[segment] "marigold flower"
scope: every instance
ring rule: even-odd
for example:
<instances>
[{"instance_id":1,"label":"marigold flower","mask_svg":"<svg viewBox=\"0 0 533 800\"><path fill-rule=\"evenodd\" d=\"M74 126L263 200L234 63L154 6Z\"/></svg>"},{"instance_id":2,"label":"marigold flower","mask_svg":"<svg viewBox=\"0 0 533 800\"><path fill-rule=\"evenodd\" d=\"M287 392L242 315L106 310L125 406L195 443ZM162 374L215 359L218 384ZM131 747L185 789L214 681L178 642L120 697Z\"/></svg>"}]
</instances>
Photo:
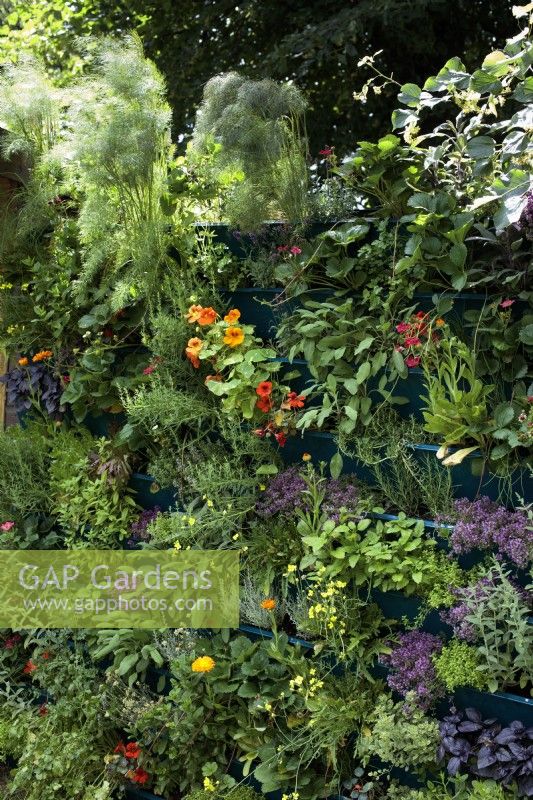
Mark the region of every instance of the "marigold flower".
<instances>
[{"instance_id":1,"label":"marigold flower","mask_svg":"<svg viewBox=\"0 0 533 800\"><path fill-rule=\"evenodd\" d=\"M260 397L266 398L270 396L272 392L272 386L273 388L272 382L268 381L263 381L258 384L256 390L256 394Z\"/></svg>"},{"instance_id":2,"label":"marigold flower","mask_svg":"<svg viewBox=\"0 0 533 800\"><path fill-rule=\"evenodd\" d=\"M228 324L232 325L238 321L242 313L237 309L231 309L224 317L224 322L228 323Z\"/></svg>"},{"instance_id":3,"label":"marigold flower","mask_svg":"<svg viewBox=\"0 0 533 800\"><path fill-rule=\"evenodd\" d=\"M312 459L312 455L309 453L306 452L302 454L302 461L307 462L311 461Z\"/></svg>"},{"instance_id":4,"label":"marigold flower","mask_svg":"<svg viewBox=\"0 0 533 800\"><path fill-rule=\"evenodd\" d=\"M224 338L223 340L225 344L233 348L241 344L244 340L244 334L243 330L239 327L229 327L225 332Z\"/></svg>"},{"instance_id":5,"label":"marigold flower","mask_svg":"<svg viewBox=\"0 0 533 800\"><path fill-rule=\"evenodd\" d=\"M188 322L192 324L198 321L203 311L203 307L200 305L191 305L186 315L185 315Z\"/></svg>"},{"instance_id":6,"label":"marigold flower","mask_svg":"<svg viewBox=\"0 0 533 800\"><path fill-rule=\"evenodd\" d=\"M257 408L264 413L267 413L271 411L273 406L270 397L264 396L263 397L259 397L256 401Z\"/></svg>"},{"instance_id":7,"label":"marigold flower","mask_svg":"<svg viewBox=\"0 0 533 800\"><path fill-rule=\"evenodd\" d=\"M420 356L410 356L405 359L405 363L407 367L413 368L418 366L420 364L421 358Z\"/></svg>"},{"instance_id":8,"label":"marigold flower","mask_svg":"<svg viewBox=\"0 0 533 800\"><path fill-rule=\"evenodd\" d=\"M261 608L268 611L273 611L276 607L276 600L272 598L267 598L261 602Z\"/></svg>"},{"instance_id":9,"label":"marigold flower","mask_svg":"<svg viewBox=\"0 0 533 800\"><path fill-rule=\"evenodd\" d=\"M22 357L18 360L18 364L23 367L28 365L29 361L30 360L26 357Z\"/></svg>"},{"instance_id":10,"label":"marigold flower","mask_svg":"<svg viewBox=\"0 0 533 800\"><path fill-rule=\"evenodd\" d=\"M287 398L286 405L291 409L303 408L305 403L305 398L293 391L288 393Z\"/></svg>"},{"instance_id":11,"label":"marigold flower","mask_svg":"<svg viewBox=\"0 0 533 800\"><path fill-rule=\"evenodd\" d=\"M217 313L212 307L208 307L202 309L197 321L202 326L212 325L216 321Z\"/></svg>"},{"instance_id":12,"label":"marigold flower","mask_svg":"<svg viewBox=\"0 0 533 800\"><path fill-rule=\"evenodd\" d=\"M446 325L444 318L437 318L435 322L436 327L440 328Z\"/></svg>"},{"instance_id":13,"label":"marigold flower","mask_svg":"<svg viewBox=\"0 0 533 800\"><path fill-rule=\"evenodd\" d=\"M33 356L32 361L35 363L45 360L52 357L53 353L49 350L42 350Z\"/></svg>"},{"instance_id":14,"label":"marigold flower","mask_svg":"<svg viewBox=\"0 0 533 800\"><path fill-rule=\"evenodd\" d=\"M202 656L195 659L192 663L191 668L193 672L202 673L210 672L215 667L216 663L211 657L207 656Z\"/></svg>"}]
</instances>

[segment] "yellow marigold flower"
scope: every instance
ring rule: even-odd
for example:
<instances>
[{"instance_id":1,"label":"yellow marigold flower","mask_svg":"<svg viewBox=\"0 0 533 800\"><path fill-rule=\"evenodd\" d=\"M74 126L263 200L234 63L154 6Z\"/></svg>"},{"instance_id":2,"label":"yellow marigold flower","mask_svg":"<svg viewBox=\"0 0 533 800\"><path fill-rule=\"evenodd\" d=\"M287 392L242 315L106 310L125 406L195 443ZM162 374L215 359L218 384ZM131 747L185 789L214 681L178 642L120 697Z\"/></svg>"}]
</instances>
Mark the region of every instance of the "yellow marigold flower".
<instances>
[{"instance_id":1,"label":"yellow marigold flower","mask_svg":"<svg viewBox=\"0 0 533 800\"><path fill-rule=\"evenodd\" d=\"M49 350L42 350L33 356L32 361L35 363L45 360L52 357L53 353Z\"/></svg>"},{"instance_id":2,"label":"yellow marigold flower","mask_svg":"<svg viewBox=\"0 0 533 800\"><path fill-rule=\"evenodd\" d=\"M224 338L223 340L226 345L233 348L241 344L244 340L244 333L242 329L238 327L229 327L225 332Z\"/></svg>"},{"instance_id":3,"label":"yellow marigold flower","mask_svg":"<svg viewBox=\"0 0 533 800\"><path fill-rule=\"evenodd\" d=\"M312 459L312 455L306 452L302 454L302 461L307 462L311 461Z\"/></svg>"},{"instance_id":4,"label":"yellow marigold flower","mask_svg":"<svg viewBox=\"0 0 533 800\"><path fill-rule=\"evenodd\" d=\"M239 319L242 313L237 309L231 309L224 317L225 322L231 325L235 324Z\"/></svg>"},{"instance_id":5,"label":"yellow marigold flower","mask_svg":"<svg viewBox=\"0 0 533 800\"><path fill-rule=\"evenodd\" d=\"M27 357L23 357L18 360L18 364L21 366L27 366L29 362L29 360Z\"/></svg>"},{"instance_id":6,"label":"yellow marigold flower","mask_svg":"<svg viewBox=\"0 0 533 800\"><path fill-rule=\"evenodd\" d=\"M267 598L261 602L261 608L265 610L270 611L274 610L276 606L276 600L272 598Z\"/></svg>"},{"instance_id":7,"label":"yellow marigold flower","mask_svg":"<svg viewBox=\"0 0 533 800\"><path fill-rule=\"evenodd\" d=\"M193 672L202 673L210 672L215 667L216 663L211 657L207 656L202 656L195 659L192 663L191 668Z\"/></svg>"}]
</instances>

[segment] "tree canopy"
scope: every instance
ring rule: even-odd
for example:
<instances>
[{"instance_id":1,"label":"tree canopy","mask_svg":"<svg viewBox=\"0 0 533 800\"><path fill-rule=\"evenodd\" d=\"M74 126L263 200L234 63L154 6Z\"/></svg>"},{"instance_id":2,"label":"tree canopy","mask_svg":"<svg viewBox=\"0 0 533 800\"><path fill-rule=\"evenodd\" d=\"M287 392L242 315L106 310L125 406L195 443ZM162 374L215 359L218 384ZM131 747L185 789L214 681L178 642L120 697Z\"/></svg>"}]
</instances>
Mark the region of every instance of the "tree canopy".
<instances>
[{"instance_id":1,"label":"tree canopy","mask_svg":"<svg viewBox=\"0 0 533 800\"><path fill-rule=\"evenodd\" d=\"M166 77L169 100L173 110L173 133L177 141L189 135L205 82L216 73L236 69L253 78L266 77L297 82L309 101L308 126L312 154L327 144L335 146L339 155L352 149L359 139L374 138L387 131L396 93L392 91L370 96L365 107L353 100L353 92L361 86L368 74L357 65L361 58L380 50L379 68L400 82L420 83L453 56L458 54L469 68L485 54L517 31L509 0L343 0L242 0L236 5L235 0L75 0L0 0L0 59L15 60L20 52L29 51L39 54L59 83L83 70L83 47L78 37L135 30L140 35L146 51Z\"/></svg>"}]
</instances>

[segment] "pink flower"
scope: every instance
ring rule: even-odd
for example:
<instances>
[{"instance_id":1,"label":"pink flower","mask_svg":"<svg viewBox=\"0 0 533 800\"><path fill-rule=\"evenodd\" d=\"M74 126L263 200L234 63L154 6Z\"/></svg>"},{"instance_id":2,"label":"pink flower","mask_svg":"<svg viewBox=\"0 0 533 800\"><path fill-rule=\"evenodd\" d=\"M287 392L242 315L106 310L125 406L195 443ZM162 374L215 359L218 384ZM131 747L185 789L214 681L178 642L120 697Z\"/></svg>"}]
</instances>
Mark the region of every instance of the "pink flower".
<instances>
[{"instance_id":1,"label":"pink flower","mask_svg":"<svg viewBox=\"0 0 533 800\"><path fill-rule=\"evenodd\" d=\"M276 250L279 252L287 252L289 248L288 245L280 245L276 247Z\"/></svg>"},{"instance_id":2,"label":"pink flower","mask_svg":"<svg viewBox=\"0 0 533 800\"><path fill-rule=\"evenodd\" d=\"M410 327L409 323L405 322L401 323L396 326L396 331L401 334L405 333L409 331Z\"/></svg>"},{"instance_id":3,"label":"pink flower","mask_svg":"<svg viewBox=\"0 0 533 800\"><path fill-rule=\"evenodd\" d=\"M319 151L319 155L326 157L332 156L334 148L326 146L323 149Z\"/></svg>"},{"instance_id":4,"label":"pink flower","mask_svg":"<svg viewBox=\"0 0 533 800\"><path fill-rule=\"evenodd\" d=\"M156 367L153 365L149 365L143 370L143 374L146 375L150 375L155 371Z\"/></svg>"},{"instance_id":5,"label":"pink flower","mask_svg":"<svg viewBox=\"0 0 533 800\"><path fill-rule=\"evenodd\" d=\"M410 356L405 359L405 365L411 368L417 367L420 364L421 358L420 356Z\"/></svg>"},{"instance_id":6,"label":"pink flower","mask_svg":"<svg viewBox=\"0 0 533 800\"><path fill-rule=\"evenodd\" d=\"M8 521L1 524L0 523L0 528L3 532L7 532L9 531L15 526L15 522L12 521Z\"/></svg>"},{"instance_id":7,"label":"pink flower","mask_svg":"<svg viewBox=\"0 0 533 800\"><path fill-rule=\"evenodd\" d=\"M302 251L300 247L296 246L292 246L290 249L291 254L293 255L297 255L301 254Z\"/></svg>"},{"instance_id":8,"label":"pink flower","mask_svg":"<svg viewBox=\"0 0 533 800\"><path fill-rule=\"evenodd\" d=\"M404 344L409 347L414 346L412 347L418 346L422 343L418 337L406 337L404 341Z\"/></svg>"},{"instance_id":9,"label":"pink flower","mask_svg":"<svg viewBox=\"0 0 533 800\"><path fill-rule=\"evenodd\" d=\"M511 299L504 299L500 304L500 308L505 309L510 308L515 302L515 300Z\"/></svg>"}]
</instances>

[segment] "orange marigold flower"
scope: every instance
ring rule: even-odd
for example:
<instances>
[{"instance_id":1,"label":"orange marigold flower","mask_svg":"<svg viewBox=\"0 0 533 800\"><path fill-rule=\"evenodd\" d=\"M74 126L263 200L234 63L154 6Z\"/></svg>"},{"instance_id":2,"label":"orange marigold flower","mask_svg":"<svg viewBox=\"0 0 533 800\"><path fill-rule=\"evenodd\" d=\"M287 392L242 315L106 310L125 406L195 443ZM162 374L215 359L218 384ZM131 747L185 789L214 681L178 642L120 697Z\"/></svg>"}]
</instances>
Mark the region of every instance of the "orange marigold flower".
<instances>
[{"instance_id":1,"label":"orange marigold flower","mask_svg":"<svg viewBox=\"0 0 533 800\"><path fill-rule=\"evenodd\" d=\"M272 598L267 598L261 602L261 608L268 611L272 611L275 609L276 605L276 600Z\"/></svg>"},{"instance_id":2,"label":"orange marigold flower","mask_svg":"<svg viewBox=\"0 0 533 800\"><path fill-rule=\"evenodd\" d=\"M445 321L443 318L439 318L435 321L435 325L440 328L441 327L445 326Z\"/></svg>"},{"instance_id":3,"label":"orange marigold flower","mask_svg":"<svg viewBox=\"0 0 533 800\"><path fill-rule=\"evenodd\" d=\"M231 309L224 317L224 321L229 324L232 325L238 321L242 313L237 309Z\"/></svg>"},{"instance_id":4,"label":"orange marigold flower","mask_svg":"<svg viewBox=\"0 0 533 800\"><path fill-rule=\"evenodd\" d=\"M224 338L223 340L225 344L233 348L241 344L244 340L244 334L243 330L239 327L229 327L225 332Z\"/></svg>"},{"instance_id":5,"label":"orange marigold flower","mask_svg":"<svg viewBox=\"0 0 533 800\"><path fill-rule=\"evenodd\" d=\"M209 672L215 667L216 663L211 657L207 656L202 656L195 659L192 664L191 668L193 672L202 673Z\"/></svg>"},{"instance_id":6,"label":"orange marigold flower","mask_svg":"<svg viewBox=\"0 0 533 800\"><path fill-rule=\"evenodd\" d=\"M203 307L200 305L191 305L186 315L185 315L187 320L190 324L194 323L198 321L203 311Z\"/></svg>"},{"instance_id":7,"label":"orange marigold flower","mask_svg":"<svg viewBox=\"0 0 533 800\"><path fill-rule=\"evenodd\" d=\"M198 322L201 326L212 325L216 321L217 313L212 307L206 307L208 308L203 308L198 318Z\"/></svg>"},{"instance_id":8,"label":"orange marigold flower","mask_svg":"<svg viewBox=\"0 0 533 800\"><path fill-rule=\"evenodd\" d=\"M30 360L26 357L21 357L23 358L18 359L18 364L23 367L28 365L29 361Z\"/></svg>"},{"instance_id":9,"label":"orange marigold flower","mask_svg":"<svg viewBox=\"0 0 533 800\"><path fill-rule=\"evenodd\" d=\"M263 381L258 384L256 390L256 394L260 397L266 398L270 396L272 392L272 386L273 388L272 382L268 381Z\"/></svg>"},{"instance_id":10,"label":"orange marigold flower","mask_svg":"<svg viewBox=\"0 0 533 800\"><path fill-rule=\"evenodd\" d=\"M262 412L267 413L272 410L272 400L268 397L261 397L256 400L256 405Z\"/></svg>"},{"instance_id":11,"label":"orange marigold flower","mask_svg":"<svg viewBox=\"0 0 533 800\"><path fill-rule=\"evenodd\" d=\"M33 356L32 361L36 363L47 359L52 357L53 353L49 350L42 350Z\"/></svg>"},{"instance_id":12,"label":"orange marigold flower","mask_svg":"<svg viewBox=\"0 0 533 800\"><path fill-rule=\"evenodd\" d=\"M312 455L306 452L305 451L302 455L302 459L304 462L308 462L312 460Z\"/></svg>"}]
</instances>

